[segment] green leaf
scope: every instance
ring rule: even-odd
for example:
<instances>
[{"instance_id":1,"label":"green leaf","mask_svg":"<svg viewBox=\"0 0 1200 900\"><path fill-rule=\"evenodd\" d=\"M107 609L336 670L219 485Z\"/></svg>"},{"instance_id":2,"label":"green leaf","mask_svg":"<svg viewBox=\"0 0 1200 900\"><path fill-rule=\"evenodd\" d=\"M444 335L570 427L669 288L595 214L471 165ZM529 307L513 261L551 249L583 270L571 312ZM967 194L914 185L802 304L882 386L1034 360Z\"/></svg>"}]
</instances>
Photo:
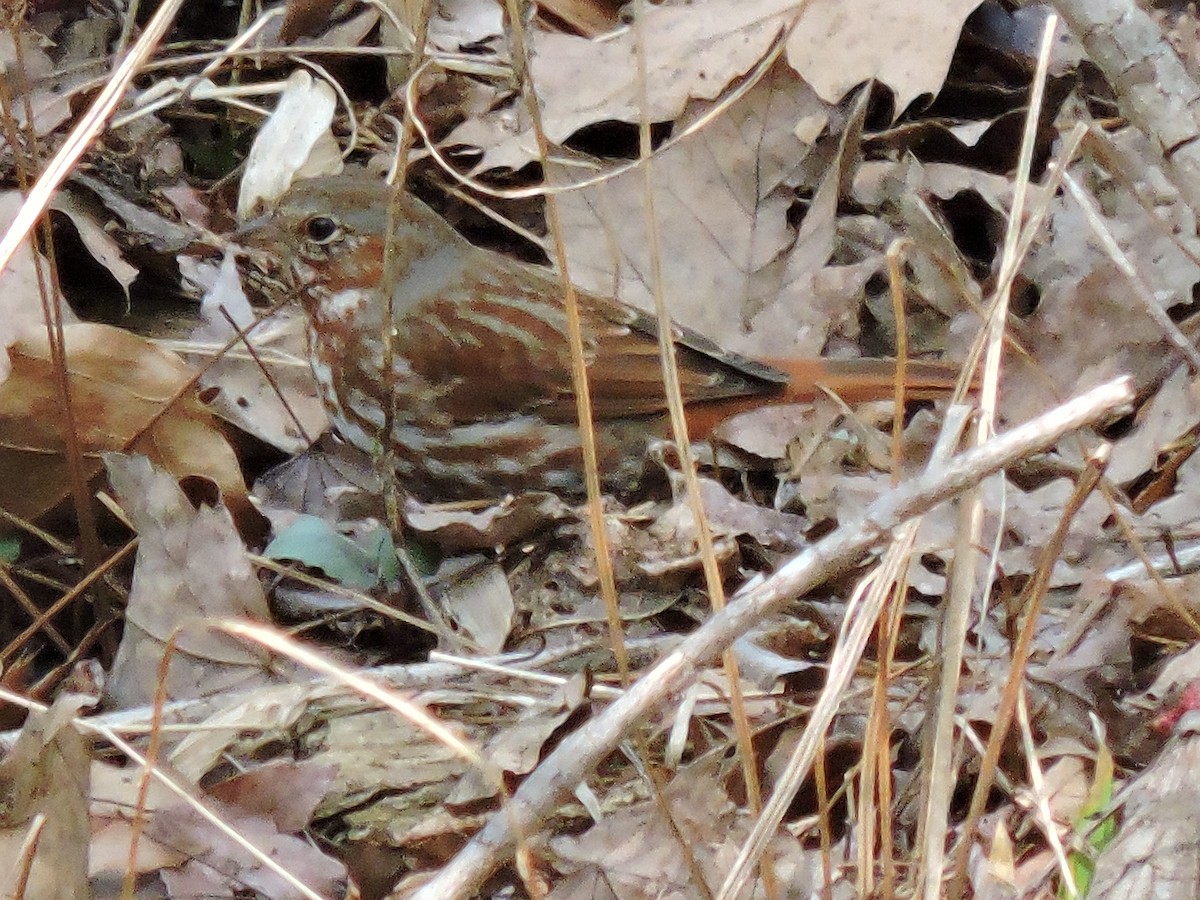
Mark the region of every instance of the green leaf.
<instances>
[{"instance_id":1,"label":"green leaf","mask_svg":"<svg viewBox=\"0 0 1200 900\"><path fill-rule=\"evenodd\" d=\"M1069 866L1078 892L1076 896L1083 897L1087 894L1094 876L1095 858L1116 837L1117 821L1114 813L1104 814L1110 807L1114 791L1114 761L1106 746L1102 744L1097 755L1095 773L1086 801L1075 824L1077 832L1086 834L1087 852L1072 850L1068 857ZM1060 883L1058 897L1068 897L1065 885ZM1099 823L1094 822L1103 815Z\"/></svg>"},{"instance_id":2,"label":"green leaf","mask_svg":"<svg viewBox=\"0 0 1200 900\"><path fill-rule=\"evenodd\" d=\"M318 517L305 515L275 536L264 553L270 559L294 561L321 571L330 579L348 587L362 590L399 579L399 568L391 535L382 525L356 540L346 536Z\"/></svg>"}]
</instances>

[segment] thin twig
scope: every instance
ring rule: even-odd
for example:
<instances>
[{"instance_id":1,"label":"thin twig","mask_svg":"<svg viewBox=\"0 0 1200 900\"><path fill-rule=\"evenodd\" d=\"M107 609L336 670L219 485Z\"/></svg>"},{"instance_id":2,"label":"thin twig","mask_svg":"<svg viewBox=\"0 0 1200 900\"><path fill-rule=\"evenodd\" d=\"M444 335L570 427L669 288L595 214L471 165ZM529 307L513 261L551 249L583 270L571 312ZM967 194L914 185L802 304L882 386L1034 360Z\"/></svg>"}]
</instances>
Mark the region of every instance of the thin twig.
<instances>
[{"instance_id":1,"label":"thin twig","mask_svg":"<svg viewBox=\"0 0 1200 900\"><path fill-rule=\"evenodd\" d=\"M165 0L152 17L127 56L123 59L91 106L54 155L37 181L0 243L0 273L5 269L47 207L54 192L65 179L74 165L101 132L135 76L153 52L172 23L184 0Z\"/></svg>"},{"instance_id":2,"label":"thin twig","mask_svg":"<svg viewBox=\"0 0 1200 900\"><path fill-rule=\"evenodd\" d=\"M940 897L953 778L952 748L956 699L970 616L971 600L978 584L991 585L991 577L979 578L977 558L983 527L983 501L980 490L973 490L964 498L941 638L941 670L935 694L931 747L926 769L931 775L918 831L920 867L916 879L916 892L927 900ZM1001 362L1004 350L1012 282L1016 275L1031 231L1022 229L1041 105L1058 18L1052 14L1046 20L1023 133L1013 194L997 282L984 330L985 358L983 365L979 420L974 438L979 444L994 434L998 413ZM1005 479L1000 475L1000 524L987 564L994 567L1003 530ZM986 586L980 600L980 621L986 616Z\"/></svg>"}]
</instances>

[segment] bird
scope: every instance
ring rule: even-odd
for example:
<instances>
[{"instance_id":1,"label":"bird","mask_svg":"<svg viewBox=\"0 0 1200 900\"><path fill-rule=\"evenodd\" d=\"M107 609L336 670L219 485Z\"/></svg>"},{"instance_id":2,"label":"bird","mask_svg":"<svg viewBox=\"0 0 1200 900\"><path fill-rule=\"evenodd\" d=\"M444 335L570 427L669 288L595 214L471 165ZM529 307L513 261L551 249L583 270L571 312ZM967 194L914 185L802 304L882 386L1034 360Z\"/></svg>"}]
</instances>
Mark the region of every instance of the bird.
<instances>
[{"instance_id":1,"label":"bird","mask_svg":"<svg viewBox=\"0 0 1200 900\"><path fill-rule=\"evenodd\" d=\"M344 440L370 454L389 449L399 485L412 497L425 502L488 499L541 490L576 499L585 491L562 283L554 272L470 243L435 211L407 190L399 193L391 252L397 255L390 319L382 285L390 189L381 179L358 169L296 182L272 211L248 223L237 233L240 246L276 257L307 314L310 361L334 429ZM618 300L577 290L603 489L627 494L643 473L649 442L667 436L666 403L660 364L657 318ZM800 358L755 360L730 352L695 331L670 324L691 438L696 441L723 418L769 403L806 403L828 391L849 402L893 397L898 370L895 360ZM913 361L905 367L906 398L942 396L953 387L957 371L950 363ZM391 368L386 374L384 336L391 332Z\"/></svg>"}]
</instances>

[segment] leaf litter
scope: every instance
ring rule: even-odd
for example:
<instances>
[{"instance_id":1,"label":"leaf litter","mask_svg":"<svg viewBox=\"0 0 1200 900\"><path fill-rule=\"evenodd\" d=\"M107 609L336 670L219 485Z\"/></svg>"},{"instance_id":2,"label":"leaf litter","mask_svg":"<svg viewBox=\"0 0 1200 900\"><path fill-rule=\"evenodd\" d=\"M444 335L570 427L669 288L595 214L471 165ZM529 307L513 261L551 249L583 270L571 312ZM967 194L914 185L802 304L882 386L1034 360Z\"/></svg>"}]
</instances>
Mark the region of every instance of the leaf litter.
<instances>
[{"instance_id":1,"label":"leaf litter","mask_svg":"<svg viewBox=\"0 0 1200 900\"><path fill-rule=\"evenodd\" d=\"M510 797L621 693L588 530L558 497L515 497L477 508L401 506L406 578L362 542L388 523L389 500L371 461L296 455L326 427L304 361L302 318L256 325L248 351L222 311L242 330L265 311L261 273L239 284L224 232L294 178L351 161L389 166L407 93L428 128L408 167L424 190L445 166L528 196L539 175L562 193L563 231L573 278L584 288L646 306L653 295L645 198L652 197L673 316L726 346L751 355L892 355L902 330L910 352L966 360L998 275L1042 8L950 2L910 10L874 3L660 4L600 35L609 13L547 15L527 26L550 158L540 161L502 22L490 5L463 0L436 9L429 66L405 85L406 12L376 32L377 10L337 23L319 5L286 4L323 54L297 69L271 18L251 37L259 62L190 58L172 42L83 161L60 202L77 238L55 247L61 288L17 261L3 275L10 373L0 387L1 507L22 548L3 579L14 605L3 663L31 654L50 693L68 669L33 617L62 598L77 614L56 624L107 671L101 715L179 780L194 806L117 766L118 746L94 736L67 686L52 713L30 716L0 776L10 795L30 796L30 778L57 786L38 809L13 805L3 855L27 896L116 894L125 869L166 896L340 896L352 881L365 896L423 896L465 864L471 836L504 820ZM1199 277L1194 210L1122 93L1079 63L1088 45L1059 40L1034 148L1029 216L1041 217L1016 281L999 399L1003 423L1015 425L1116 374L1132 375L1140 404L982 487L981 573L957 703L963 740L950 773L932 772L922 749L961 526L953 508L932 511L916 535L890 626L850 675L823 746L758 858L755 896L849 896L908 889L933 873L900 864L917 848L917 804L938 777L969 795L996 715L1030 584L1044 583L1021 715L1000 752L994 793L976 833L954 812L943 843L975 850L946 871L982 895L1048 896L1085 877L1094 896L1172 896L1192 882L1154 858L1195 856L1184 793L1195 729L1184 691L1195 634L1196 398L1166 322L1194 335L1193 292ZM842 643L850 598L877 559L867 560L735 637L746 707L732 710L728 672L698 664L679 703L606 736L610 752L585 781L564 785L478 894L570 897L716 896L760 820L736 757L738 716L745 714L768 797L786 789L789 766ZM728 422L707 464L702 498L727 589L759 581L926 465L942 408L912 403L900 418L900 456L893 457L891 406L847 408L831 400L791 414L769 409ZM686 635L710 622L697 520L680 496L676 457L667 449L647 464L658 489L606 500L605 516L633 677L652 682ZM123 23L98 10L63 8L5 33L19 131L3 135L10 168L24 164L11 136L59 147L94 86L69 70L92 36L93 64ZM346 672L358 667L437 715L483 764L365 696L211 628L221 619L287 622ZM108 477L131 528L107 514L91 545L66 509L72 440L96 489L105 483L100 453L134 451L150 458L109 458ZM76 415L73 434L58 424L54 352L42 332L40 290L69 318L94 319L99 301L111 323L67 325L64 363ZM1107 482L1075 514L1047 571L1041 559L1097 438L1112 443ZM257 557L269 538L224 508L257 479L255 502L303 570ZM464 206L445 209L474 239L539 253ZM239 23L178 21L173 40L228 40ZM1194 57L1194 21L1160 14L1162 38ZM500 208L542 244L540 206L518 197ZM636 167L638 122L648 115L657 147L650 180ZM322 576L346 601L340 606L293 605ZM1063 136L1079 121L1090 127L1079 156L1062 160ZM1079 203L1087 198L1130 268L1124 269ZM1088 819L1083 799L1109 778L1118 788ZM60 777L66 754L92 771L90 784ZM872 719L886 724L886 753L866 742ZM391 39L403 50L385 69L370 60ZM429 611L440 652L410 620ZM95 617L127 589L119 622ZM1069 190L1047 186L1062 164Z\"/></svg>"}]
</instances>

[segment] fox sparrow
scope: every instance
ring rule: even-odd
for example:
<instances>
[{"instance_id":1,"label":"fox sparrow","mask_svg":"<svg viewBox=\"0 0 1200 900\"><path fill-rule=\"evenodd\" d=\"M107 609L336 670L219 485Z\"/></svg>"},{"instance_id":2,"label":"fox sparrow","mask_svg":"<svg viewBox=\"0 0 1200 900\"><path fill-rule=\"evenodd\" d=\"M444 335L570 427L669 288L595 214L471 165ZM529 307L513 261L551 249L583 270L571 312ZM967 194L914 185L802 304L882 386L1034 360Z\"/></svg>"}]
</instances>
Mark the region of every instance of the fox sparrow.
<instances>
[{"instance_id":1,"label":"fox sparrow","mask_svg":"<svg viewBox=\"0 0 1200 900\"><path fill-rule=\"evenodd\" d=\"M244 244L279 254L301 288L309 321L310 359L335 428L347 441L369 452L382 447L386 404L394 403L390 443L400 484L421 500L476 499L536 489L577 496L584 490L562 287L554 274L472 245L423 202L407 193L401 199L394 250L401 262L393 296L393 366L383 374L384 301L381 292L388 196L381 180L359 172L302 181L287 194L273 214L243 230ZM648 440L665 435L665 404L658 352L656 319L625 304L581 292L578 296L605 488L626 490L641 472ZM897 368L892 360L783 359L766 364L729 353L693 331L672 327L692 436L731 414L771 402L811 401L824 387L849 401L891 397ZM945 364L912 362L906 370L908 397L929 397L952 386L954 370Z\"/></svg>"}]
</instances>

